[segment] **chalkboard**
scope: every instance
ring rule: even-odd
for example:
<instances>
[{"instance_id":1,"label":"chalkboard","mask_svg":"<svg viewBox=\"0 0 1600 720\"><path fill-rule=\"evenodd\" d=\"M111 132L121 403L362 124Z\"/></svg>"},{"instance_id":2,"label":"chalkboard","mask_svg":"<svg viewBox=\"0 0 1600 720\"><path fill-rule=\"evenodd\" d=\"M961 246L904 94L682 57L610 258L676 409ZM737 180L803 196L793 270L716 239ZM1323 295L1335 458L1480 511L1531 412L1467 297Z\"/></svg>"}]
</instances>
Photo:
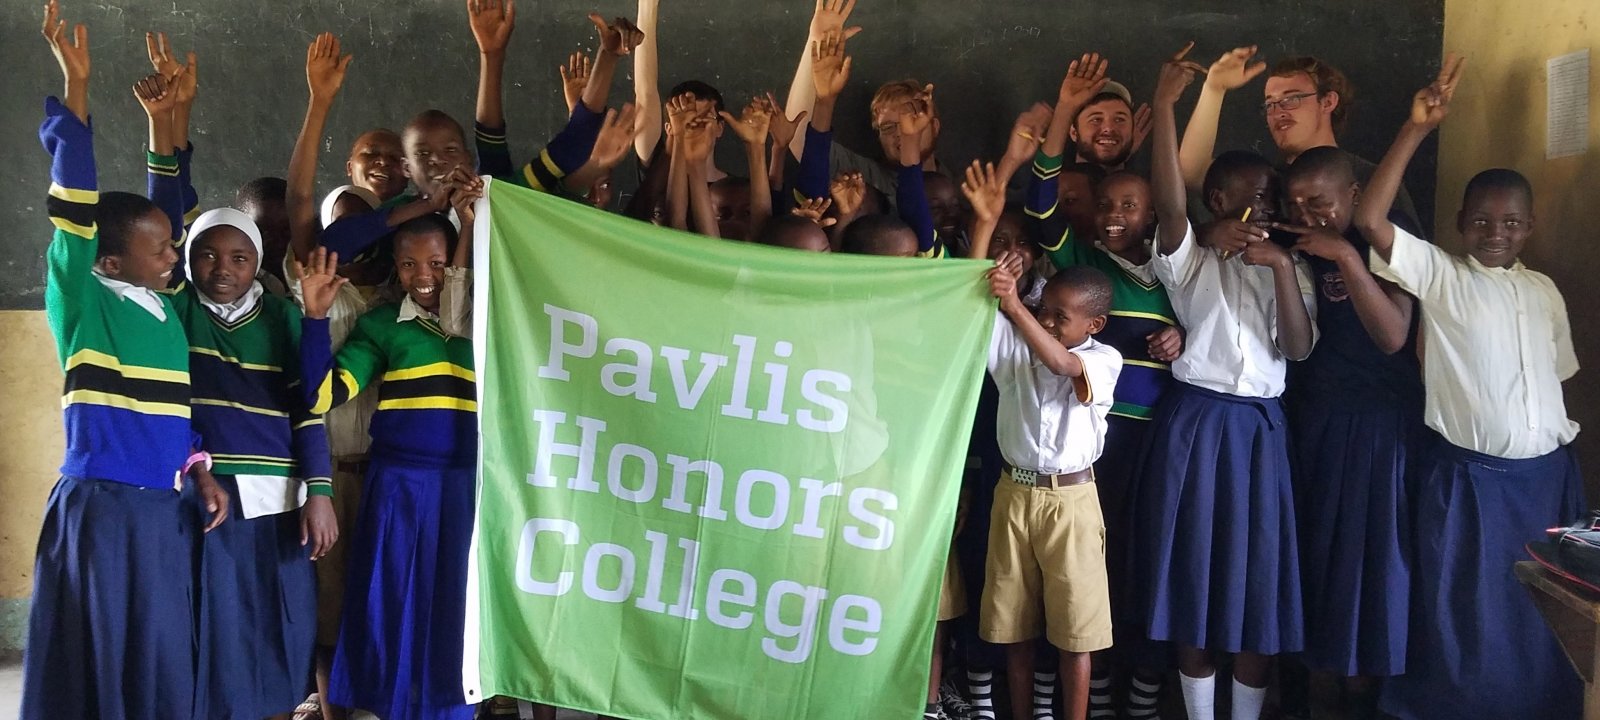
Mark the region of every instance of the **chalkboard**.
<instances>
[{"instance_id":1,"label":"chalkboard","mask_svg":"<svg viewBox=\"0 0 1600 720\"><path fill-rule=\"evenodd\" d=\"M1148 99L1159 62L1190 38L1203 65L1233 45L1257 43L1268 61L1293 54L1317 55L1346 71L1359 91L1342 146L1377 161L1404 117L1406 99L1431 78L1442 52L1443 0L1347 0L1313 3L1300 0L1123 0L1098 3L1030 0L860 0L852 23L867 27L850 45L855 70L835 123L841 142L873 155L878 148L865 117L872 89L886 81L910 77L936 84L942 123L940 156L954 163L997 153L1016 114L1035 100L1052 99L1069 59L1091 49L1110 56L1112 76L1130 87L1136 99ZM199 53L201 95L194 115L195 175L203 209L229 202L236 187L256 176L284 174L306 99L303 65L306 44L320 31L336 32L355 59L323 139L320 190L341 183L348 146L359 132L380 125L398 129L415 112L436 106L470 123L476 82L476 53L461 0L298 0L248 3L231 0L67 0L64 16L89 25L95 71L92 98L101 189L142 190L145 119L128 88L149 71L143 32L166 31L177 50ZM60 92L60 74L38 30L42 2L0 2L0 62L5 67L0 129L9 191L0 209L0 309L42 308L45 248L51 232L43 211L49 164L36 139L43 96ZM784 98L806 32L814 0L662 0L659 31L662 87L694 77L718 86L733 105L767 89ZM523 1L507 67L506 102L513 156L526 157L560 126L564 115L556 66L570 51L595 45L587 11L633 16L633 3L602 0L596 5ZM1276 155L1259 112L1260 80L1228 98L1217 148L1247 148ZM1426 226L1431 224L1436 151L1430 141L1413 165L1406 181ZM723 167L743 174L742 157L727 139L719 154ZM632 96L626 61L612 91L613 106ZM1192 88L1178 112L1183 123L1196 91ZM634 175L618 171L619 184Z\"/></svg>"}]
</instances>

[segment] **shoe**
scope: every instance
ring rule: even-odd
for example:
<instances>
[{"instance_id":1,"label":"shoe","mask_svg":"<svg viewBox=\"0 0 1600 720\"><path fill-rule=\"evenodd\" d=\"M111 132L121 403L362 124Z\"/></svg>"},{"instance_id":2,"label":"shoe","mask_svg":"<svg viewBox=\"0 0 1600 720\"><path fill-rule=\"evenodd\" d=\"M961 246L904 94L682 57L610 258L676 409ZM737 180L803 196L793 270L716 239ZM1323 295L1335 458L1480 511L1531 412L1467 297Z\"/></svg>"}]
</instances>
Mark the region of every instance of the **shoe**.
<instances>
[{"instance_id":1,"label":"shoe","mask_svg":"<svg viewBox=\"0 0 1600 720\"><path fill-rule=\"evenodd\" d=\"M972 720L977 717L976 709L968 703L953 683L946 681L939 687L939 706L942 712L951 720Z\"/></svg>"},{"instance_id":2,"label":"shoe","mask_svg":"<svg viewBox=\"0 0 1600 720\"><path fill-rule=\"evenodd\" d=\"M322 720L323 717L321 709L320 697L317 693L313 693L293 711L292 720Z\"/></svg>"}]
</instances>

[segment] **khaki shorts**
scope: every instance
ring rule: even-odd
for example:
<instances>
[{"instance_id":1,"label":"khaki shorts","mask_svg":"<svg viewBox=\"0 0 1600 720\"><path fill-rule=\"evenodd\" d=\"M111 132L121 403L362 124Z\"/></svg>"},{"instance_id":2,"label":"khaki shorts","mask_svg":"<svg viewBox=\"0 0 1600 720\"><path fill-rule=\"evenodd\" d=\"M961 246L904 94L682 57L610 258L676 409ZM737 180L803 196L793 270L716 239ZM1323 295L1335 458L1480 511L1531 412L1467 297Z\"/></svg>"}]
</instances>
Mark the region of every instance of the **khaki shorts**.
<instances>
[{"instance_id":1,"label":"khaki shorts","mask_svg":"<svg viewBox=\"0 0 1600 720\"><path fill-rule=\"evenodd\" d=\"M1094 482L1060 488L1038 488L1015 483L1006 472L995 490L980 616L979 636L990 643L1007 644L1031 640L1043 633L1052 645L1067 652L1092 652L1112 646L1112 628L1105 554L1105 529Z\"/></svg>"},{"instance_id":2,"label":"khaki shorts","mask_svg":"<svg viewBox=\"0 0 1600 720\"><path fill-rule=\"evenodd\" d=\"M355 538L366 465L365 459L347 460L341 462L336 459L332 475L333 507L338 525L339 539L325 555L314 563L318 584L317 644L322 647L331 648L337 645L344 594L348 551ZM347 468L353 463L360 464L361 472L341 471L341 464Z\"/></svg>"},{"instance_id":3,"label":"khaki shorts","mask_svg":"<svg viewBox=\"0 0 1600 720\"><path fill-rule=\"evenodd\" d=\"M965 586L961 576L959 562L952 545L946 564L940 591L937 620L941 622L958 618L968 611Z\"/></svg>"}]
</instances>

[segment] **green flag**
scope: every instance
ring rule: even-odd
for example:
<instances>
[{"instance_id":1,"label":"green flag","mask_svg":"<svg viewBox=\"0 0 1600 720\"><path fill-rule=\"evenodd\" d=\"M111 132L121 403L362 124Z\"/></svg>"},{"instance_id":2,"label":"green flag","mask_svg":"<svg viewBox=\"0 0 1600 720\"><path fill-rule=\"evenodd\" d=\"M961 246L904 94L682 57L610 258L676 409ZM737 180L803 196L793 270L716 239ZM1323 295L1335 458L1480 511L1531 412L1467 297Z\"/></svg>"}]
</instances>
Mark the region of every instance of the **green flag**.
<instances>
[{"instance_id":1,"label":"green flag","mask_svg":"<svg viewBox=\"0 0 1600 720\"><path fill-rule=\"evenodd\" d=\"M938 593L949 549L969 432L995 315L980 263L813 254L698 237L659 228L503 183L494 183L476 234L481 467L468 600L465 682L471 703L497 694L640 720L914 717L924 703Z\"/></svg>"}]
</instances>

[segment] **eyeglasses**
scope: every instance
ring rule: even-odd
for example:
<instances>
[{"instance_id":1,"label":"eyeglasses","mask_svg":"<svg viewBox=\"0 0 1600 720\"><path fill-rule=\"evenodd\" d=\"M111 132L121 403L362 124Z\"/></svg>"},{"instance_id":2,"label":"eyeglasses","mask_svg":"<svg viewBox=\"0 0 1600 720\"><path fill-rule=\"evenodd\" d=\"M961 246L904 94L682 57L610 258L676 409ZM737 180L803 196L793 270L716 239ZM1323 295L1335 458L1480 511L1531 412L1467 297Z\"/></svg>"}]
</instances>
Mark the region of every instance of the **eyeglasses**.
<instances>
[{"instance_id":1,"label":"eyeglasses","mask_svg":"<svg viewBox=\"0 0 1600 720\"><path fill-rule=\"evenodd\" d=\"M1306 98L1316 97L1319 93L1311 92L1292 94L1276 100L1262 102L1261 109L1264 115L1269 115L1278 109L1286 111L1292 111L1298 108Z\"/></svg>"}]
</instances>

